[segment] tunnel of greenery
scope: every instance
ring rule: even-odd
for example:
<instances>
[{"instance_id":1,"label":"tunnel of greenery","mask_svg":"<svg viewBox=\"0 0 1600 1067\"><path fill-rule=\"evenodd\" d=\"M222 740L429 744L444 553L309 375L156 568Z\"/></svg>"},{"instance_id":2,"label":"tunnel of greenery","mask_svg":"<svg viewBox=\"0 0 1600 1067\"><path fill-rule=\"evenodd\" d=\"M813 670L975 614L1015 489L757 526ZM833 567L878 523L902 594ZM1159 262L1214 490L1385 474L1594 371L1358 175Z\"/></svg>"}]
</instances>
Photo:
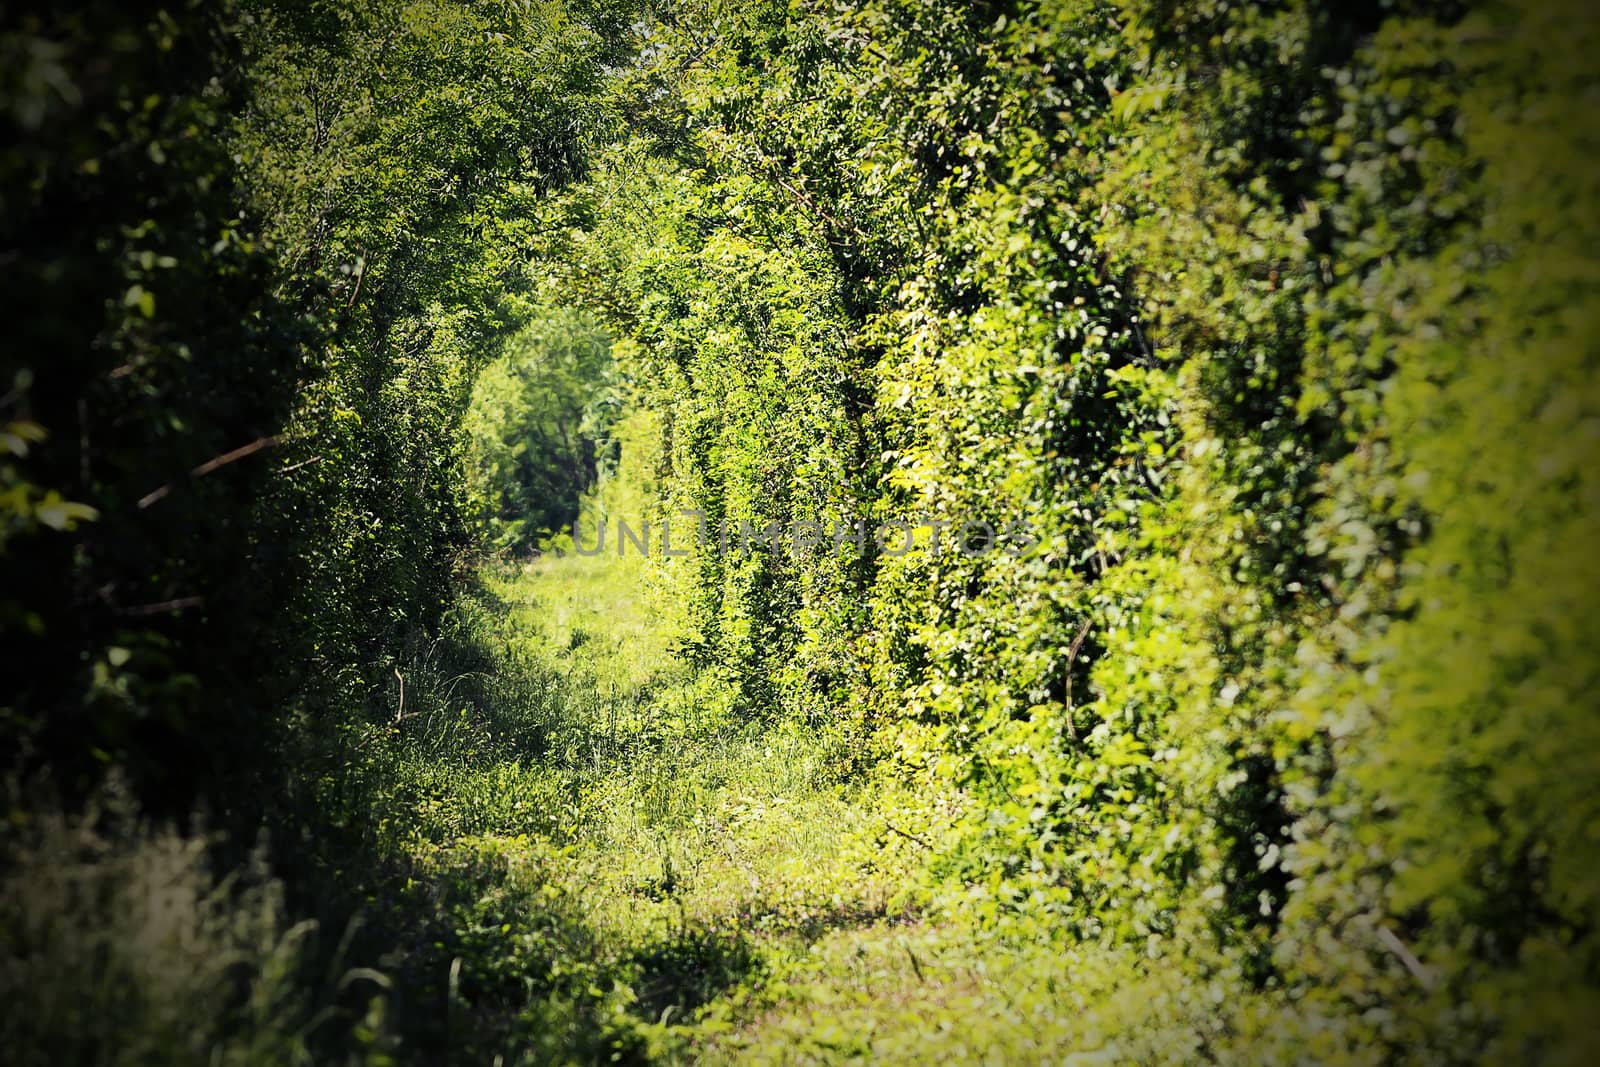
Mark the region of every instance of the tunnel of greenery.
<instances>
[{"instance_id":1,"label":"tunnel of greenery","mask_svg":"<svg viewBox=\"0 0 1600 1067\"><path fill-rule=\"evenodd\" d=\"M14 1063L780 1062L1589 1064L1600 1051L1600 718L1588 702L1600 679L1600 365L1600 19L1578 0L1192 1L646 0L86 0L46 11L0 10L0 299L11 327L0 385L0 615L8 664L0 715L7 817L0 831L0 1038Z\"/></svg>"}]
</instances>

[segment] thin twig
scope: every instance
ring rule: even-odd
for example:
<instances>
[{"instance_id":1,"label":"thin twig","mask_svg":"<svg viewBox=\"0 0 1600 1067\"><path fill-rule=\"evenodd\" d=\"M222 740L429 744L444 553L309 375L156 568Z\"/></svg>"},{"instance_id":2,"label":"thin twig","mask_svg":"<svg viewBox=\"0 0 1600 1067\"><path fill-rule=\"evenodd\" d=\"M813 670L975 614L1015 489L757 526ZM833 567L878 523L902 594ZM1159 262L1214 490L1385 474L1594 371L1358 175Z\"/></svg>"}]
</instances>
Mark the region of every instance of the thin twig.
<instances>
[{"instance_id":1,"label":"thin twig","mask_svg":"<svg viewBox=\"0 0 1600 1067\"><path fill-rule=\"evenodd\" d=\"M365 257L365 249L360 255L361 263L356 273L356 282L349 300L346 305L347 310L353 307L357 300L363 283L367 265Z\"/></svg>"},{"instance_id":2,"label":"thin twig","mask_svg":"<svg viewBox=\"0 0 1600 1067\"><path fill-rule=\"evenodd\" d=\"M1380 925L1376 929L1377 938L1399 959L1402 964L1425 989L1431 989L1434 984L1433 975L1428 970L1396 935L1388 928Z\"/></svg>"},{"instance_id":3,"label":"thin twig","mask_svg":"<svg viewBox=\"0 0 1600 1067\"><path fill-rule=\"evenodd\" d=\"M203 477L221 468L251 455L261 450L281 443L284 439L283 435L270 435L256 440L213 458L192 469L188 474L191 479ZM145 509L169 495L173 488L173 483L167 483L141 498L137 503L138 509Z\"/></svg>"},{"instance_id":4,"label":"thin twig","mask_svg":"<svg viewBox=\"0 0 1600 1067\"><path fill-rule=\"evenodd\" d=\"M868 240L867 235L853 225L841 221L820 207L815 200L777 174L775 170L769 170L768 175L772 180L796 198L813 213L835 229L850 233L864 241Z\"/></svg>"},{"instance_id":5,"label":"thin twig","mask_svg":"<svg viewBox=\"0 0 1600 1067\"><path fill-rule=\"evenodd\" d=\"M886 829L926 849L932 849L932 845L925 839L917 835L904 831L893 825L886 822L884 825Z\"/></svg>"},{"instance_id":6,"label":"thin twig","mask_svg":"<svg viewBox=\"0 0 1600 1067\"><path fill-rule=\"evenodd\" d=\"M189 596L162 602L128 607L116 608L117 613L124 616L143 617L171 613L193 607L204 606L204 596Z\"/></svg>"},{"instance_id":7,"label":"thin twig","mask_svg":"<svg viewBox=\"0 0 1600 1067\"><path fill-rule=\"evenodd\" d=\"M1074 705L1072 692L1073 688L1073 665L1083 642L1089 632L1092 622L1092 617L1086 617L1069 647L1067 657L1065 684L1066 710L1066 720L1069 736L1074 740L1078 739L1073 717Z\"/></svg>"}]
</instances>

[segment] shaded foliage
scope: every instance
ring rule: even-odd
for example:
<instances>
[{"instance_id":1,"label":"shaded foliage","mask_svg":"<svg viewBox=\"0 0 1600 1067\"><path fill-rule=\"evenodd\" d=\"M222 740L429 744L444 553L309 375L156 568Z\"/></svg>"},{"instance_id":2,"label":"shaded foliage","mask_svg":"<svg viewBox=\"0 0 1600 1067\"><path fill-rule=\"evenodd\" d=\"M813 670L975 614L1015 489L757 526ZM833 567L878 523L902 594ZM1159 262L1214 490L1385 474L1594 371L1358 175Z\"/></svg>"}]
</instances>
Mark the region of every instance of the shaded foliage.
<instances>
[{"instance_id":1,"label":"shaded foliage","mask_svg":"<svg viewBox=\"0 0 1600 1067\"><path fill-rule=\"evenodd\" d=\"M500 360L485 369L476 380L467 427L472 500L488 544L498 549L526 552L577 521L581 496L594 487L602 465L615 465L616 445L609 432L622 400L614 380L609 338L590 317L562 309L539 317L510 343Z\"/></svg>"}]
</instances>

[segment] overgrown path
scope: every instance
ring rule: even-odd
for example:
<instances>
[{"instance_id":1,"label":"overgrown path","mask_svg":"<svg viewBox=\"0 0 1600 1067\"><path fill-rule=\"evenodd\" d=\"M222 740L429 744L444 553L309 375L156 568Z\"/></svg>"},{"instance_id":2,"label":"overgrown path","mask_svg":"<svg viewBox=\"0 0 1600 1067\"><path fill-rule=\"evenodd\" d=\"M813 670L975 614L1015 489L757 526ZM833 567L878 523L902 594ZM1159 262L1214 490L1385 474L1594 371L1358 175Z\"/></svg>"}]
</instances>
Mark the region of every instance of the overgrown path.
<instances>
[{"instance_id":1,"label":"overgrown path","mask_svg":"<svg viewBox=\"0 0 1600 1067\"><path fill-rule=\"evenodd\" d=\"M976 972L941 965L940 935L918 920L903 893L920 846L876 821L873 785L842 781L839 754L805 726L764 722L735 710L733 686L712 672L695 671L674 650L679 633L672 608L644 560L550 554L534 561L487 567L460 607L454 648L440 651L423 686L386 802L388 847L406 876L389 921L431 929L432 942L401 967L401 986L419 1000L442 992L452 1006L443 1030L411 1036L474 1062L499 1054L669 1060L754 1054L755 1043L824 1060L861 1050L877 1025L863 1013L921 1030L916 1001L965 995L976 982Z\"/></svg>"},{"instance_id":2,"label":"overgrown path","mask_svg":"<svg viewBox=\"0 0 1600 1067\"><path fill-rule=\"evenodd\" d=\"M448 950L448 996L460 1004L445 1044L465 1062L507 1060L802 1063L921 1062L934 1053L967 1062L1042 1062L1083 1043L1064 1004L1092 995L1091 982L1069 991L1058 950L1025 937L1020 941L916 904L917 870L929 856L922 841L887 821L915 807L885 779L845 780L842 757L820 732L737 713L732 684L711 671L695 671L675 650L683 635L667 589L644 560L568 555L487 568L462 608L461 631L487 660L472 702L431 748L419 747L397 780L414 783L408 851L419 890L438 911Z\"/></svg>"}]
</instances>

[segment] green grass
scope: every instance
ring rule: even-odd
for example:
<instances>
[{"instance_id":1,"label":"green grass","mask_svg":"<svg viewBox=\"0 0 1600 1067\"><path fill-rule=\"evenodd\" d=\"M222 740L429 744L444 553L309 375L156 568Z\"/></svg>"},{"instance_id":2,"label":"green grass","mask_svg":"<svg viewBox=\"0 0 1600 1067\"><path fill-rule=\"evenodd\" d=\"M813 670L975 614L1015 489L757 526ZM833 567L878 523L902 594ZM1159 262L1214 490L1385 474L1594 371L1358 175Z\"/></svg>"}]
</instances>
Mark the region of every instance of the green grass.
<instances>
[{"instance_id":1,"label":"green grass","mask_svg":"<svg viewBox=\"0 0 1600 1067\"><path fill-rule=\"evenodd\" d=\"M1101 948L1065 945L1044 914L992 922L1000 884L939 886L925 868L955 816L955 799L880 771L849 774L838 733L738 706L735 684L674 654L687 637L672 574L636 556L551 554L483 565L460 598L440 639L414 662L395 668L388 713L350 737L343 758L319 779L309 882L331 898L311 903L330 937L355 907L362 921L316 951L310 923L293 924L271 879L215 888L199 841L140 831L115 849L63 824L38 838L32 869L62 872L48 894L12 894L5 930L48 930L64 951L20 953L62 973L16 972L9 996L28 1007L11 1033L69 1035L110 1063L118 1047L183 1062L652 1063L1028 1062L1091 1061L1114 1033L1124 1052L1164 990L1159 969L1142 986L1118 989L1139 963ZM589 515L642 513L648 454L589 501ZM1207 1006L1168 1005L1167 1035L1189 1040ZM115 981L85 1000L75 993L101 970ZM1152 1063L1172 1059L1173 1044L1153 1045Z\"/></svg>"},{"instance_id":2,"label":"green grass","mask_svg":"<svg viewBox=\"0 0 1600 1067\"><path fill-rule=\"evenodd\" d=\"M827 737L803 726L738 714L729 682L691 669L671 651L682 638L662 576L641 559L547 554L535 560L487 565L457 608L449 639L412 671L406 709L370 746L367 802L380 833L374 845L392 877L369 894L373 919L383 931L423 930L414 949L385 963L398 973L399 999L449 1003L445 1023L425 1022L401 1034L413 1047L457 1053L464 1062L684 1058L759 1007L756 991L809 946L839 932L903 923L916 850L876 820L873 782L841 783Z\"/></svg>"},{"instance_id":3,"label":"green grass","mask_svg":"<svg viewBox=\"0 0 1600 1067\"><path fill-rule=\"evenodd\" d=\"M984 934L956 899L932 908L923 868L953 802L882 774L846 777L835 735L736 707L735 686L715 672L697 672L673 652L686 637L671 574L655 560L553 553L486 565L456 608L446 640L411 671L406 707L368 746L360 801L376 831L368 908L378 944L398 945L380 963L393 976L402 1052L463 1062L913 1062L933 1053L994 1063L1034 1061L1074 1046L1079 1006L1063 999L1064 962L1042 925L1006 937ZM586 545L598 515L643 514L650 455L626 449L631 470L604 483L585 509Z\"/></svg>"}]
</instances>

